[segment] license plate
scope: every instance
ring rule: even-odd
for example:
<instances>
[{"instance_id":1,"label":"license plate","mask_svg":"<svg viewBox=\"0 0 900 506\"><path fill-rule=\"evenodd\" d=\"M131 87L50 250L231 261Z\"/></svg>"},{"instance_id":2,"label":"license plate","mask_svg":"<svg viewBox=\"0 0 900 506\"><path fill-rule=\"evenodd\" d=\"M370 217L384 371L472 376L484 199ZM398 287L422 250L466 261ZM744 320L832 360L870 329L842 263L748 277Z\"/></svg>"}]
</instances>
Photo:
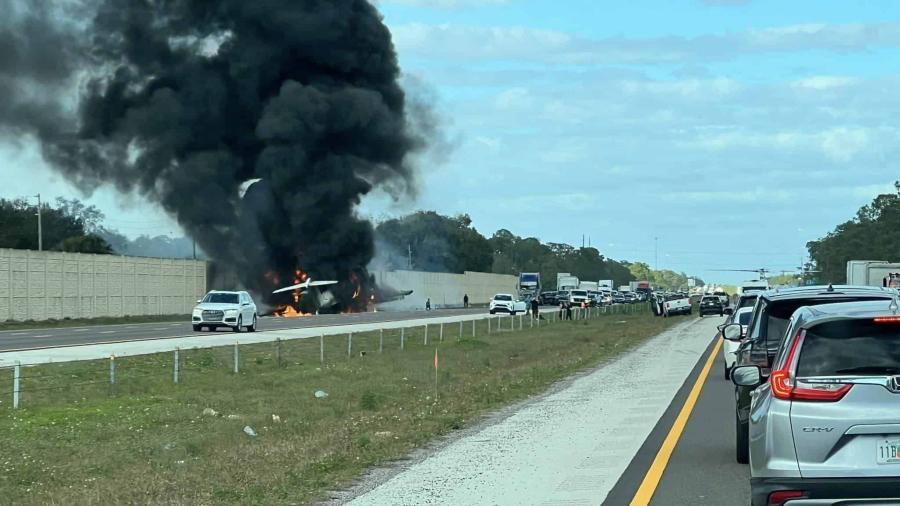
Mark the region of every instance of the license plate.
<instances>
[{"instance_id":1,"label":"license plate","mask_svg":"<svg viewBox=\"0 0 900 506\"><path fill-rule=\"evenodd\" d=\"M879 464L900 464L900 440L883 440L878 443L876 450L876 462Z\"/></svg>"}]
</instances>

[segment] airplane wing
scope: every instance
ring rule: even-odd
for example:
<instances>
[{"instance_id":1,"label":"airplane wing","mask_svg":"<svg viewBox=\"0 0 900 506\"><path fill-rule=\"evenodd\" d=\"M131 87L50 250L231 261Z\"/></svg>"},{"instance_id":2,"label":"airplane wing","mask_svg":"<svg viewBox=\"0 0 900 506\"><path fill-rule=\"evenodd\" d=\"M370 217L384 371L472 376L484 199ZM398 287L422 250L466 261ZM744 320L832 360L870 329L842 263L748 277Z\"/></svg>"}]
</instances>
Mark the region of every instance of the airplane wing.
<instances>
[{"instance_id":1,"label":"airplane wing","mask_svg":"<svg viewBox=\"0 0 900 506\"><path fill-rule=\"evenodd\" d=\"M308 280L304 282L299 284L298 284L278 289L272 292L274 294L289 292L299 289L302 291L304 291L310 287L317 287L334 285L339 283L336 281L314 281Z\"/></svg>"}]
</instances>

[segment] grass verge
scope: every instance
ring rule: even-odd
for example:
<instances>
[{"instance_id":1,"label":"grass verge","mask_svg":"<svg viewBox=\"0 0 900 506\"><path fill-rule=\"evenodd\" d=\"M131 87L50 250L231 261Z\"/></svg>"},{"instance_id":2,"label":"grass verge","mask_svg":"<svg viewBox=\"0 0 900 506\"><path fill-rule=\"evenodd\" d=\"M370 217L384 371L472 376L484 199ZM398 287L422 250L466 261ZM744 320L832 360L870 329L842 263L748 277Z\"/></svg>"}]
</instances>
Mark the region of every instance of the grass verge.
<instances>
[{"instance_id":1,"label":"grass verge","mask_svg":"<svg viewBox=\"0 0 900 506\"><path fill-rule=\"evenodd\" d=\"M9 410L8 370L0 380L0 445L3 449L0 495L9 504L304 504L346 484L365 469L401 457L435 437L460 428L488 412L540 392L567 375L618 355L688 317L654 318L646 314L614 314L587 321L561 322L530 329L526 318L521 331L487 331L487 321L478 322L473 339L471 323L465 323L461 340L459 325L444 325L442 342L438 325L429 325L429 345L424 345L425 327L404 330L402 351L399 331L353 335L348 353L348 336L328 336L325 342L325 362L320 364L318 340L302 340L239 347L239 373L233 373L233 347L180 351L178 385L173 383L174 353L116 359L116 385L109 385L110 361L55 364L22 370L22 409ZM436 347L440 353L436 396L433 361ZM324 400L313 396L318 389L329 393ZM244 434L244 426L252 427L257 436ZM217 413L204 415L206 407Z\"/></svg>"},{"instance_id":2,"label":"grass verge","mask_svg":"<svg viewBox=\"0 0 900 506\"><path fill-rule=\"evenodd\" d=\"M130 324L172 322L190 322L190 315L148 315L144 316L105 317L76 319L60 319L16 321L10 321L0 322L0 331L12 330L35 329L62 328L103 325Z\"/></svg>"}]
</instances>

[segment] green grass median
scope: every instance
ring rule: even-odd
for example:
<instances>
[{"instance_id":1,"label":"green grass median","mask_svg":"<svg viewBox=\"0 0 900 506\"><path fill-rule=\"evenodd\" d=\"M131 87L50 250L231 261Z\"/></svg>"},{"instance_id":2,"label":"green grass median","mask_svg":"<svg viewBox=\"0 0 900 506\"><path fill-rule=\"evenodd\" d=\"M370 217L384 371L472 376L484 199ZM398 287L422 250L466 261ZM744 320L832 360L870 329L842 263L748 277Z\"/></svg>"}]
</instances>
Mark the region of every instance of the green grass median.
<instances>
[{"instance_id":1,"label":"green grass median","mask_svg":"<svg viewBox=\"0 0 900 506\"><path fill-rule=\"evenodd\" d=\"M20 409L10 408L12 377L9 370L0 371L0 462L0 496L9 504L303 504L322 497L325 492L344 486L367 468L400 458L436 437L468 425L486 413L545 390L551 383L617 355L689 317L657 318L644 314L608 314L588 321L546 322L534 328L523 318L522 330L510 331L508 317L502 320L507 329L498 332L495 319L489 335L486 320L477 322L473 338L471 322L460 324L444 324L442 342L439 325L430 324L425 346L425 327L406 328L401 337L400 330L325 337L323 350L319 339L292 340L238 347L238 373L234 372L234 347L180 350L176 385L174 353L22 368ZM438 349L437 383L433 362ZM326 398L315 397L318 390L328 393ZM255 436L243 432L249 426Z\"/></svg>"}]
</instances>

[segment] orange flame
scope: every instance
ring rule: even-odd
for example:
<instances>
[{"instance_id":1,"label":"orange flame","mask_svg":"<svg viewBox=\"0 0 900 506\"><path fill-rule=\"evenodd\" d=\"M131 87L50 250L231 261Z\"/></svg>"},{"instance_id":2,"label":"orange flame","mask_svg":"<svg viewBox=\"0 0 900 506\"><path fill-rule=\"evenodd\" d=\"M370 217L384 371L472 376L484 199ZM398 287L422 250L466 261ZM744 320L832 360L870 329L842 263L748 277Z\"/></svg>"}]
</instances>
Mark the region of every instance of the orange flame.
<instances>
[{"instance_id":1,"label":"orange flame","mask_svg":"<svg viewBox=\"0 0 900 506\"><path fill-rule=\"evenodd\" d=\"M276 317L291 318L295 318L311 316L311 314L307 313L299 312L297 309L290 305L286 305L278 308L273 313Z\"/></svg>"}]
</instances>

